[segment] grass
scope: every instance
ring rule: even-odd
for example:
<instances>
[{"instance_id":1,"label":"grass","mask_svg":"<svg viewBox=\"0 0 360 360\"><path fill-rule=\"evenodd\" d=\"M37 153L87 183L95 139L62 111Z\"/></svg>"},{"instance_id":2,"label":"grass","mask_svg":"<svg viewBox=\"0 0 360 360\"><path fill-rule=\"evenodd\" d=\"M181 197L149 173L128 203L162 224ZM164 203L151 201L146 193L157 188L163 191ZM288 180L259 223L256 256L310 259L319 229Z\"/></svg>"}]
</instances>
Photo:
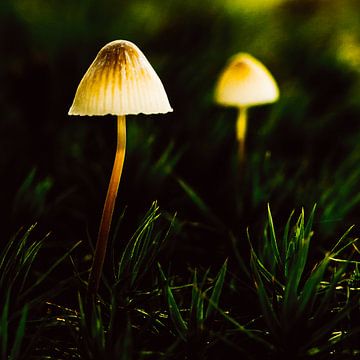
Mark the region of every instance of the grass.
<instances>
[{"instance_id":1,"label":"grass","mask_svg":"<svg viewBox=\"0 0 360 360\"><path fill-rule=\"evenodd\" d=\"M233 359L347 359L360 357L360 264L359 223L360 198L359 97L359 30L357 1L278 1L276 6L251 11L232 1L165 1L97 2L93 1L59 2L4 0L0 8L0 76L3 90L0 95L0 154L2 186L0 228L0 358L5 359ZM114 124L110 119L69 119L66 114L78 81L100 47L115 38L129 39L141 47L162 79L174 112L168 115L129 117L127 158L120 188L111 236L97 299L88 299L86 289L97 229L115 147ZM266 65L279 83L280 99L275 105L250 109L246 161L242 170L238 171L234 128L235 110L217 107L213 101L215 80L229 57L239 51L251 53Z\"/></svg>"},{"instance_id":2,"label":"grass","mask_svg":"<svg viewBox=\"0 0 360 360\"><path fill-rule=\"evenodd\" d=\"M264 234L264 253L258 256L253 248L252 251L251 265L253 270L255 284L265 324L279 355L301 358L308 354L320 356L321 352L325 352L324 359L329 355L329 348L336 348L337 342L342 340L342 336L337 337L336 340L330 341L340 322L351 315L351 310L357 306L358 299L349 296L344 303L339 300L338 290L346 275L346 266L348 262L344 261L343 266L337 266L328 274L332 259L336 258L358 239L348 240L347 238L351 229L346 232L329 252L315 264L308 264L310 242L312 235L312 226L314 209L306 223L303 210L297 220L292 224L292 213L285 227L281 242L277 238L270 210L268 208L268 231Z\"/></svg>"},{"instance_id":3,"label":"grass","mask_svg":"<svg viewBox=\"0 0 360 360\"><path fill-rule=\"evenodd\" d=\"M74 250L70 250L34 281L28 281L44 241L29 241L34 227L16 236L1 252L1 288L4 295L0 320L1 349L2 359L44 358L48 357L90 359L148 359L216 359L220 352L231 358L239 356L249 359L282 357L325 359L333 353L340 358L359 355L358 338L360 327L356 320L359 316L359 268L357 239L351 236L353 229L349 228L326 253L315 253L313 224L316 212L314 207L306 220L304 209L296 218L293 211L284 226L276 227L269 205L261 243L255 244L248 230L249 257L230 256L218 269L189 267L188 281L172 273L167 251L175 230L176 217L170 218L161 212L158 204L154 202L130 239L123 242L119 253L111 245L112 265L104 275L98 300L86 296L86 274L75 270L73 279L66 279L59 288L53 287L47 292L35 290L48 280L55 268L65 261ZM58 297L70 285L70 306L61 305ZM121 225L126 219L126 213L121 217L118 230L114 234L114 242L121 235Z\"/></svg>"},{"instance_id":4,"label":"grass","mask_svg":"<svg viewBox=\"0 0 360 360\"><path fill-rule=\"evenodd\" d=\"M69 251L59 257L55 263L41 273L34 277L33 270L34 264L39 261L40 254L48 235L40 240L31 240L30 238L36 226L32 225L28 230L18 232L1 250L0 257L0 271L1 275L0 284L1 301L0 305L1 309L0 325L1 351L2 359L25 359L29 357L32 352L33 348L37 346L37 338L41 336L42 328L47 321L46 316L42 315L46 302L58 295L69 280L65 279L56 285L52 284L51 290L45 290L44 286L49 287L49 279L52 273L70 254L79 244L75 244Z\"/></svg>"}]
</instances>

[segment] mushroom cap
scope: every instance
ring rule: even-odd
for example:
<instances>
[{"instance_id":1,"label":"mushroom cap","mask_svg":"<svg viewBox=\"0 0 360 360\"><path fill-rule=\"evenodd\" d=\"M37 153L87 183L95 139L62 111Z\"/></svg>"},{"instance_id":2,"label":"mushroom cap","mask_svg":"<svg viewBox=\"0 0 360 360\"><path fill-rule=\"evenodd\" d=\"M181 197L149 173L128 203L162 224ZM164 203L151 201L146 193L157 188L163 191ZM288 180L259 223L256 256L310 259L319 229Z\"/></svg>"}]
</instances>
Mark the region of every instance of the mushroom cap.
<instances>
[{"instance_id":1,"label":"mushroom cap","mask_svg":"<svg viewBox=\"0 0 360 360\"><path fill-rule=\"evenodd\" d=\"M239 53L231 58L226 66L220 75L215 92L215 99L217 103L227 106L246 107L275 102L279 97L279 89L273 77L264 65L252 56L245 53Z\"/></svg>"},{"instance_id":2,"label":"mushroom cap","mask_svg":"<svg viewBox=\"0 0 360 360\"><path fill-rule=\"evenodd\" d=\"M69 115L104 115L109 114L116 115L164 113L171 112L172 110L162 83L155 71L144 55L137 46L130 42L125 40L116 40L107 44L101 49L83 77L78 87L71 107L69 111Z\"/></svg>"}]
</instances>

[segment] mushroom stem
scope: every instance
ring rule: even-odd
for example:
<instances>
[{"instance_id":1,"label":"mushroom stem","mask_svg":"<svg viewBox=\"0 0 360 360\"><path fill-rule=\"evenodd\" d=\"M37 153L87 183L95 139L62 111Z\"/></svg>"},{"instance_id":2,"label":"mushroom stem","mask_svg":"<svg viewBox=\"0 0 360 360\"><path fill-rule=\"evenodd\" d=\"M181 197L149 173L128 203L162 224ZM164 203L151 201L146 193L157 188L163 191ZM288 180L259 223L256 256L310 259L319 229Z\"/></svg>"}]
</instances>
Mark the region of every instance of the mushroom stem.
<instances>
[{"instance_id":1,"label":"mushroom stem","mask_svg":"<svg viewBox=\"0 0 360 360\"><path fill-rule=\"evenodd\" d=\"M247 108L245 107L240 107L239 109L236 126L236 130L238 145L238 153L239 161L240 165L242 165L245 159L245 140L247 125Z\"/></svg>"},{"instance_id":2,"label":"mushroom stem","mask_svg":"<svg viewBox=\"0 0 360 360\"><path fill-rule=\"evenodd\" d=\"M117 117L117 145L115 159L106 197L99 229L95 252L94 255L93 262L89 278L88 287L88 291L89 295L95 295L97 292L104 262L111 224L117 194L121 176L124 161L126 144L126 125L125 116L123 115Z\"/></svg>"}]
</instances>

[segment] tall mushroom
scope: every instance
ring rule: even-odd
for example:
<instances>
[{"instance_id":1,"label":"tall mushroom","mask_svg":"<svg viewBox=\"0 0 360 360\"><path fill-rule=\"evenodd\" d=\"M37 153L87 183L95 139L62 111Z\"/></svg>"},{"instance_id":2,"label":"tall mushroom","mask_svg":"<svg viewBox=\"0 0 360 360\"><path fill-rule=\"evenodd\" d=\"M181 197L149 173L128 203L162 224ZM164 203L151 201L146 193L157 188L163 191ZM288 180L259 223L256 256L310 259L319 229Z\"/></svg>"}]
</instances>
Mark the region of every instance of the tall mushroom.
<instances>
[{"instance_id":1,"label":"tall mushroom","mask_svg":"<svg viewBox=\"0 0 360 360\"><path fill-rule=\"evenodd\" d=\"M279 89L273 77L264 65L259 61L250 55L245 53L239 53L231 58L219 77L215 91L215 101L221 105L237 107L239 109L236 127L236 131L238 144L239 160L241 165L245 157L245 140L247 124L247 109L252 106L275 102L279 97Z\"/></svg>"},{"instance_id":2,"label":"tall mushroom","mask_svg":"<svg viewBox=\"0 0 360 360\"><path fill-rule=\"evenodd\" d=\"M109 114L117 116L117 145L114 163L103 210L88 286L88 291L92 296L97 292L104 262L113 213L124 161L126 142L126 124L125 115L144 113L144 114L165 113L172 111L165 91L160 79L144 55L137 46L126 40L117 40L109 43L101 49L83 77L77 89L73 103L69 111L69 115L104 115Z\"/></svg>"}]
</instances>

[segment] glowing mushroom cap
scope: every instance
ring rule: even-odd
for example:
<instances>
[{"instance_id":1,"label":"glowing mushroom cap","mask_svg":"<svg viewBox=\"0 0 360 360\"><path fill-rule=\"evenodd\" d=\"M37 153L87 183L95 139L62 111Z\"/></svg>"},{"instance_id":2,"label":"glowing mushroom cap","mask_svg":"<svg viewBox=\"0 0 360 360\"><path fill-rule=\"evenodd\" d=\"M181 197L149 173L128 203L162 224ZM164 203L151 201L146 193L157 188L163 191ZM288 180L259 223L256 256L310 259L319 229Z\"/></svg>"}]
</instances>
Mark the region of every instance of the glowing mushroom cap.
<instances>
[{"instance_id":1,"label":"glowing mushroom cap","mask_svg":"<svg viewBox=\"0 0 360 360\"><path fill-rule=\"evenodd\" d=\"M69 111L69 115L104 115L109 114L116 115L166 113L172 111L165 91L161 81L155 71L139 48L131 42L123 40L117 40L109 43L101 49L83 77L77 89L73 103Z\"/></svg>"},{"instance_id":2,"label":"glowing mushroom cap","mask_svg":"<svg viewBox=\"0 0 360 360\"><path fill-rule=\"evenodd\" d=\"M215 99L217 103L228 106L245 107L275 102L279 97L279 89L273 77L262 63L250 55L245 53L239 53L231 58L228 64L220 75L216 88L215 95Z\"/></svg>"}]
</instances>

